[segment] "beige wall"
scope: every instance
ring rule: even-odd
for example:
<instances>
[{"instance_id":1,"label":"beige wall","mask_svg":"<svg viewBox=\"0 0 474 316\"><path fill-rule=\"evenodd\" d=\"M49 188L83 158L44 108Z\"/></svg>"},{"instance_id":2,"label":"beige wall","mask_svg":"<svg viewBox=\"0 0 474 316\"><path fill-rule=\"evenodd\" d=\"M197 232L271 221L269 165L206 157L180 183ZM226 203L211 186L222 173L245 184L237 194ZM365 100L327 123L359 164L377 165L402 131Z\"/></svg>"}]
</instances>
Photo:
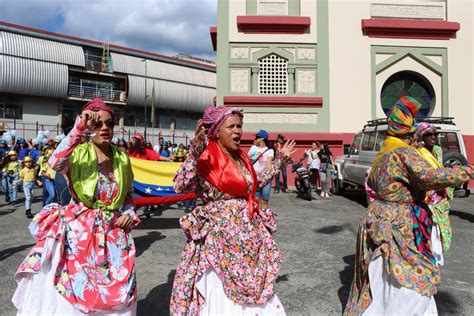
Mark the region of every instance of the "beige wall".
<instances>
[{"instance_id":1,"label":"beige wall","mask_svg":"<svg viewBox=\"0 0 474 316\"><path fill-rule=\"evenodd\" d=\"M309 16L311 19L311 23L309 31L307 33L299 35L291 34L287 35L277 34L245 34L238 31L237 22L237 16L246 15L246 0L224 0L229 2L229 42L242 42L283 43L316 43L316 0L300 0L300 9L303 16Z\"/></svg>"},{"instance_id":2,"label":"beige wall","mask_svg":"<svg viewBox=\"0 0 474 316\"><path fill-rule=\"evenodd\" d=\"M469 0L448 1L447 17L449 21L455 21L461 23L461 30L457 32L455 39L445 40L376 39L363 36L361 28L361 19L370 18L370 0L334 0L329 2L330 84L331 132L354 132L360 129L367 120L371 118L371 58L370 51L371 45L429 47L438 47L447 48L448 60L448 77L449 115L454 116L457 124L465 134L474 134L473 120L474 116L474 83L473 79L474 67L473 63L474 49L472 41L474 34L474 28L472 22L474 16L473 1ZM435 90L440 90L440 80L433 74L429 75ZM393 66L399 70L408 69L412 67L419 67L410 62ZM441 107L441 97L437 91L437 105L434 115L439 115ZM382 116L379 100L377 106L377 117ZM381 86L378 82L377 93L378 100Z\"/></svg>"}]
</instances>

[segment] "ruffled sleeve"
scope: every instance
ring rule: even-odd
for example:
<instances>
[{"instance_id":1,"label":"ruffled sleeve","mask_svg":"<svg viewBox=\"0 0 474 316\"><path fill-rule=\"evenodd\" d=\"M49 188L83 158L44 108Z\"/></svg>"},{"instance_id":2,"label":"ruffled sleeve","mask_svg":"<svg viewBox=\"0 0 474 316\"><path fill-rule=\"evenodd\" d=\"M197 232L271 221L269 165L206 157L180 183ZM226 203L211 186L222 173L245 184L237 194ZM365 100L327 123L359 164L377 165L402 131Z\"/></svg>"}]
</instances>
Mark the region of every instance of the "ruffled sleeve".
<instances>
[{"instance_id":1,"label":"ruffled sleeve","mask_svg":"<svg viewBox=\"0 0 474 316\"><path fill-rule=\"evenodd\" d=\"M197 170L197 162L200 156L206 147L205 143L195 147L194 142L191 142L189 156L180 167L177 172L173 180L174 184L174 188L175 192L180 193L186 193L195 192L197 188L198 183L197 178L198 173Z\"/></svg>"}]
</instances>

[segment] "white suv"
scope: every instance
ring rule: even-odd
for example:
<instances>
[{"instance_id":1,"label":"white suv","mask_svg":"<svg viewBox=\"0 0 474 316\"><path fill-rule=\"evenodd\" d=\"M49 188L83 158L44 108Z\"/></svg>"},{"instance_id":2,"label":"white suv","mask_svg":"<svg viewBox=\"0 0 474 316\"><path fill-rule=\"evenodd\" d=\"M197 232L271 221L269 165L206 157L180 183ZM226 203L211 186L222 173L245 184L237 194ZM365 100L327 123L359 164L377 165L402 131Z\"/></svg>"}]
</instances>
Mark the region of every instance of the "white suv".
<instances>
[{"instance_id":1,"label":"white suv","mask_svg":"<svg viewBox=\"0 0 474 316\"><path fill-rule=\"evenodd\" d=\"M335 165L338 175L333 184L333 193L339 194L348 186L364 188L366 172L371 167L375 157L381 146L386 136L387 124L387 119L376 120L368 121L364 128L356 134L350 147L345 154L336 158ZM423 120L435 125L438 132L438 144L443 150L443 166L468 165L466 157L466 150L461 131L455 125L453 118L444 117L440 118L428 118ZM466 185L455 190L455 196L460 197L469 196L469 191Z\"/></svg>"}]
</instances>

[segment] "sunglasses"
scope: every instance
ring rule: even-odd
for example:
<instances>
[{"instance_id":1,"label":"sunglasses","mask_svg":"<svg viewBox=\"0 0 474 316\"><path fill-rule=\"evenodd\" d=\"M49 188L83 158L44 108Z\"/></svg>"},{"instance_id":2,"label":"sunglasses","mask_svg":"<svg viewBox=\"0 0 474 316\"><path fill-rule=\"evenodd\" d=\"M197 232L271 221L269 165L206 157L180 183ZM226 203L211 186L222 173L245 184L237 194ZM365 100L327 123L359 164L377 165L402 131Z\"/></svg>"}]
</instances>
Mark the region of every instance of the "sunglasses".
<instances>
[{"instance_id":1,"label":"sunglasses","mask_svg":"<svg viewBox=\"0 0 474 316\"><path fill-rule=\"evenodd\" d=\"M102 121L97 121L96 125L95 126L96 129L101 129L105 123L105 126L109 128L113 128L114 126L114 122L112 120L108 120L104 122Z\"/></svg>"},{"instance_id":2,"label":"sunglasses","mask_svg":"<svg viewBox=\"0 0 474 316\"><path fill-rule=\"evenodd\" d=\"M424 136L429 137L434 137L438 136L438 133L436 132L428 132L430 133L425 133Z\"/></svg>"}]
</instances>

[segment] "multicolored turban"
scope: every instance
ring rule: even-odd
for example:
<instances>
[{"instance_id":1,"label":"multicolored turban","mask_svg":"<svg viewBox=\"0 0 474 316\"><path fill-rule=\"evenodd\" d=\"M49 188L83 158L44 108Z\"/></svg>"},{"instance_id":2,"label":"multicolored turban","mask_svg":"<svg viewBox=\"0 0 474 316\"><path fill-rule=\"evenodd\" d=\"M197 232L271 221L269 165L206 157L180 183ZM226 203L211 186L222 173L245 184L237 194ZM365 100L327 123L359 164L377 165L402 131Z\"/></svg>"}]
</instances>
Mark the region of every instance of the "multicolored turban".
<instances>
[{"instance_id":1,"label":"multicolored turban","mask_svg":"<svg viewBox=\"0 0 474 316\"><path fill-rule=\"evenodd\" d=\"M390 113L388 120L388 124L387 135L397 137L401 137L409 134L413 134L416 130L415 123L415 117L418 111L421 106L421 104L413 98L408 96L404 96L396 103Z\"/></svg>"},{"instance_id":2,"label":"multicolored turban","mask_svg":"<svg viewBox=\"0 0 474 316\"><path fill-rule=\"evenodd\" d=\"M96 98L95 98L89 102L83 107L83 111L87 110L92 111L104 111L108 112L111 116L112 120L115 121L114 117L114 113L112 109L103 102L102 98L98 97Z\"/></svg>"},{"instance_id":3,"label":"multicolored turban","mask_svg":"<svg viewBox=\"0 0 474 316\"><path fill-rule=\"evenodd\" d=\"M207 130L207 136L209 140L216 140L217 138L218 131L223 122L231 115L236 115L243 119L243 112L237 109L223 106L216 107L210 106L205 109L202 119L202 123L206 126Z\"/></svg>"}]
</instances>

